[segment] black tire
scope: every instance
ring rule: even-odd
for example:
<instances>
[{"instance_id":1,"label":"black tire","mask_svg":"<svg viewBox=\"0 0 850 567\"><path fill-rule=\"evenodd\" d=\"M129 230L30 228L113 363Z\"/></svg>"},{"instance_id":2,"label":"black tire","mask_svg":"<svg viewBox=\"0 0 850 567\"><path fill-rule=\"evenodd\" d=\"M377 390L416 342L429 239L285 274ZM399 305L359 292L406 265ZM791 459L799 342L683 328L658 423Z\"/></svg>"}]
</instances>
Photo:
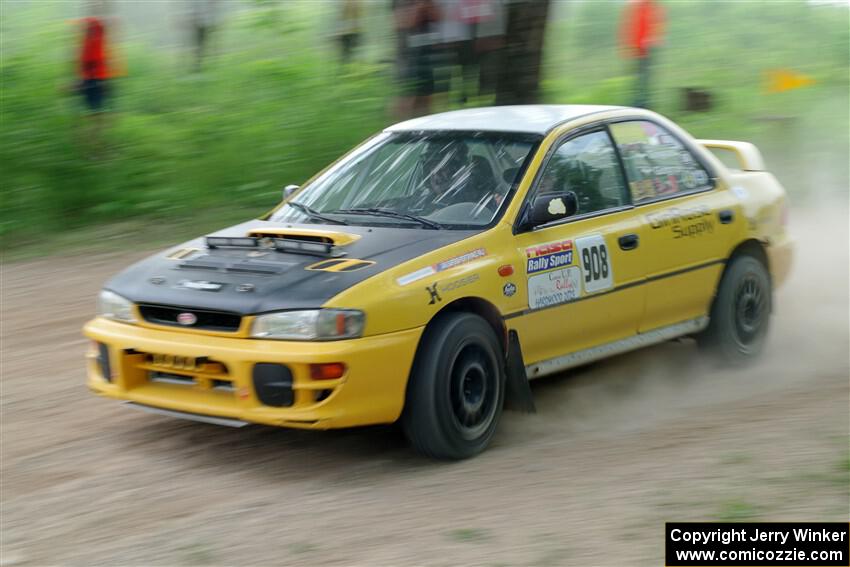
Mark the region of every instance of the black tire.
<instances>
[{"instance_id":1,"label":"black tire","mask_svg":"<svg viewBox=\"0 0 850 567\"><path fill-rule=\"evenodd\" d=\"M464 459L480 453L487 447L497 427L504 401L505 378L503 354L497 337L488 323L476 315L467 313L448 313L435 319L426 330L420 344L410 376L402 422L405 433L412 446L421 454L435 459L454 460Z\"/></svg>"},{"instance_id":2,"label":"black tire","mask_svg":"<svg viewBox=\"0 0 850 567\"><path fill-rule=\"evenodd\" d=\"M770 278L766 268L762 262L750 255L742 255L734 258L727 267L721 279L710 313L710 322L708 328L697 337L700 346L716 357L718 362L725 365L736 366L752 361L762 352L768 330L771 309L772 293Z\"/></svg>"}]
</instances>

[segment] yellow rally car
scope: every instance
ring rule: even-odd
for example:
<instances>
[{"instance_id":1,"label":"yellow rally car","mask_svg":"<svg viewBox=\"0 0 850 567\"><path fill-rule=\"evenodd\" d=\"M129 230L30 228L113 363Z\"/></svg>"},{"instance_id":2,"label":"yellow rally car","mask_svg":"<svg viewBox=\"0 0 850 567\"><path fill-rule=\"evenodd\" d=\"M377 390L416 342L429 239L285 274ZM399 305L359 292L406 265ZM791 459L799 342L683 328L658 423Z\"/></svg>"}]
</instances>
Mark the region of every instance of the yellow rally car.
<instances>
[{"instance_id":1,"label":"yellow rally car","mask_svg":"<svg viewBox=\"0 0 850 567\"><path fill-rule=\"evenodd\" d=\"M411 443L422 453L439 458L460 459L482 451L492 438L504 404L534 409L527 380L675 337L693 336L727 361L742 361L759 353L765 340L773 288L785 279L791 259L783 188L765 168L757 148L742 142L695 140L667 119L647 110L620 107L543 105L469 109L400 122L373 137L300 187L286 187L283 204L267 215L184 244L136 264L110 280L99 296L99 315L84 327L91 344L88 385L94 392L158 413L235 426L256 423L289 427L324 429L401 421ZM728 150L739 160L739 169L727 168L710 150Z\"/></svg>"}]
</instances>

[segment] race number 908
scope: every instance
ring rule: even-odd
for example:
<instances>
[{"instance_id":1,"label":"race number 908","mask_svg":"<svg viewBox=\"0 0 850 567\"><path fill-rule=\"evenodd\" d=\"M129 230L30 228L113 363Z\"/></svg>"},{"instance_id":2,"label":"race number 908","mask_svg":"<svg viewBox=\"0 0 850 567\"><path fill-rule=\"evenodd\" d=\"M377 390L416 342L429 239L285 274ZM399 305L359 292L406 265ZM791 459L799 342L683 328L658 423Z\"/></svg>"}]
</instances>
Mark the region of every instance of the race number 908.
<instances>
[{"instance_id":1,"label":"race number 908","mask_svg":"<svg viewBox=\"0 0 850 567\"><path fill-rule=\"evenodd\" d=\"M609 268L608 267L608 260L607 249L604 244L598 247L585 248L582 252L582 258L585 283L589 283L590 281L608 277Z\"/></svg>"},{"instance_id":2,"label":"race number 908","mask_svg":"<svg viewBox=\"0 0 850 567\"><path fill-rule=\"evenodd\" d=\"M575 240L581 262L581 266L583 274L583 281L585 293L592 293L610 288L613 282L611 261L603 235L592 235Z\"/></svg>"}]
</instances>

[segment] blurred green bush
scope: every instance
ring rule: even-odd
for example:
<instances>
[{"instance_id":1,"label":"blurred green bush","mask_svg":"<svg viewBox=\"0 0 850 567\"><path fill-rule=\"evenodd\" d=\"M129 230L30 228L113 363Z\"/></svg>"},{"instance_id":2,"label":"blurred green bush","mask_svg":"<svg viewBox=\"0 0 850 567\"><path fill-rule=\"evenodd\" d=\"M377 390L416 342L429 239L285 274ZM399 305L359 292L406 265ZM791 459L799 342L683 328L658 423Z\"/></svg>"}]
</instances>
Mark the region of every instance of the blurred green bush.
<instances>
[{"instance_id":1,"label":"blurred green bush","mask_svg":"<svg viewBox=\"0 0 850 567\"><path fill-rule=\"evenodd\" d=\"M283 184L302 182L350 148L383 127L391 80L383 67L362 62L341 69L327 50L311 48L318 41L305 31L278 31L249 11L228 22L226 44L232 46L211 57L202 74L189 72L189 63L171 52L135 42L118 46L128 69L127 76L113 80L116 95L104 134L109 148L104 159L92 159L84 133L82 101L66 90L74 81L72 60L78 39L64 22L50 24L30 35L19 29L16 41L4 36L4 55L0 69L2 80L2 128L0 132L0 169L2 173L3 201L0 211L0 235L14 235L17 241L42 234L47 226L70 228L134 217L185 218L208 207L240 207L259 212L277 204Z\"/></svg>"},{"instance_id":2,"label":"blurred green bush","mask_svg":"<svg viewBox=\"0 0 850 567\"><path fill-rule=\"evenodd\" d=\"M394 94L390 24L386 5L370 5L370 14L384 14L369 25L380 31L367 33L366 56L344 69L337 63L328 30L326 5L305 1L288 8L284 18L274 3L261 3L231 14L218 33L214 52L201 73L192 73L188 55L169 46L154 46L139 39L118 46L128 74L114 81L116 95L106 134L110 150L106 158L92 161L85 148L81 101L66 90L74 80L72 63L78 41L77 30L58 17L54 4L34 2L0 22L0 182L2 189L0 232L4 248L40 238L48 228L70 229L132 218L150 219L150 225L192 217L206 211L243 209L253 215L276 204L282 185L302 182L341 154L387 124ZM654 84L657 109L701 137L750 139L761 145L769 164L797 196L825 188L846 192L848 180L848 75L850 68L848 9L797 2L705 2L666 2L668 26L666 44L658 53ZM611 2L553 3L546 44L544 86L547 103L629 104L631 62L617 56L619 5ZM813 77L815 85L796 91L768 95L764 90L764 72L784 67ZM715 94L716 108L710 113L688 114L679 109L680 87L705 87Z\"/></svg>"}]
</instances>

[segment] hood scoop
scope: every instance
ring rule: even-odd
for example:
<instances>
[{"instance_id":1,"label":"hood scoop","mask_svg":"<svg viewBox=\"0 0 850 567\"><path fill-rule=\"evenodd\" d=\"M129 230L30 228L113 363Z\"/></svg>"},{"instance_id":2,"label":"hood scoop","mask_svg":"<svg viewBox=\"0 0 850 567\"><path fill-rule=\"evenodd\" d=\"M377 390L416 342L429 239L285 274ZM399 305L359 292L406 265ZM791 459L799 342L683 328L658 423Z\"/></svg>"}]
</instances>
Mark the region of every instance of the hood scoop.
<instances>
[{"instance_id":1,"label":"hood scoop","mask_svg":"<svg viewBox=\"0 0 850 567\"><path fill-rule=\"evenodd\" d=\"M312 242L329 244L335 246L345 246L354 242L360 239L360 235L334 231L319 230L304 228L277 228L265 227L260 229L253 229L248 231L247 237L290 240L305 242Z\"/></svg>"},{"instance_id":2,"label":"hood scoop","mask_svg":"<svg viewBox=\"0 0 850 567\"><path fill-rule=\"evenodd\" d=\"M265 228L250 230L247 236L207 236L205 240L208 249L256 249L274 251L281 253L308 255L330 258L338 258L347 255L340 248L359 239L359 235L339 232L289 228Z\"/></svg>"},{"instance_id":3,"label":"hood scoop","mask_svg":"<svg viewBox=\"0 0 850 567\"><path fill-rule=\"evenodd\" d=\"M310 240L305 240L293 238L271 237L258 237L254 236L244 237L208 236L206 240L207 248L211 250L220 249L252 249L256 250L334 258L344 256L345 252L332 243L316 239Z\"/></svg>"}]
</instances>

